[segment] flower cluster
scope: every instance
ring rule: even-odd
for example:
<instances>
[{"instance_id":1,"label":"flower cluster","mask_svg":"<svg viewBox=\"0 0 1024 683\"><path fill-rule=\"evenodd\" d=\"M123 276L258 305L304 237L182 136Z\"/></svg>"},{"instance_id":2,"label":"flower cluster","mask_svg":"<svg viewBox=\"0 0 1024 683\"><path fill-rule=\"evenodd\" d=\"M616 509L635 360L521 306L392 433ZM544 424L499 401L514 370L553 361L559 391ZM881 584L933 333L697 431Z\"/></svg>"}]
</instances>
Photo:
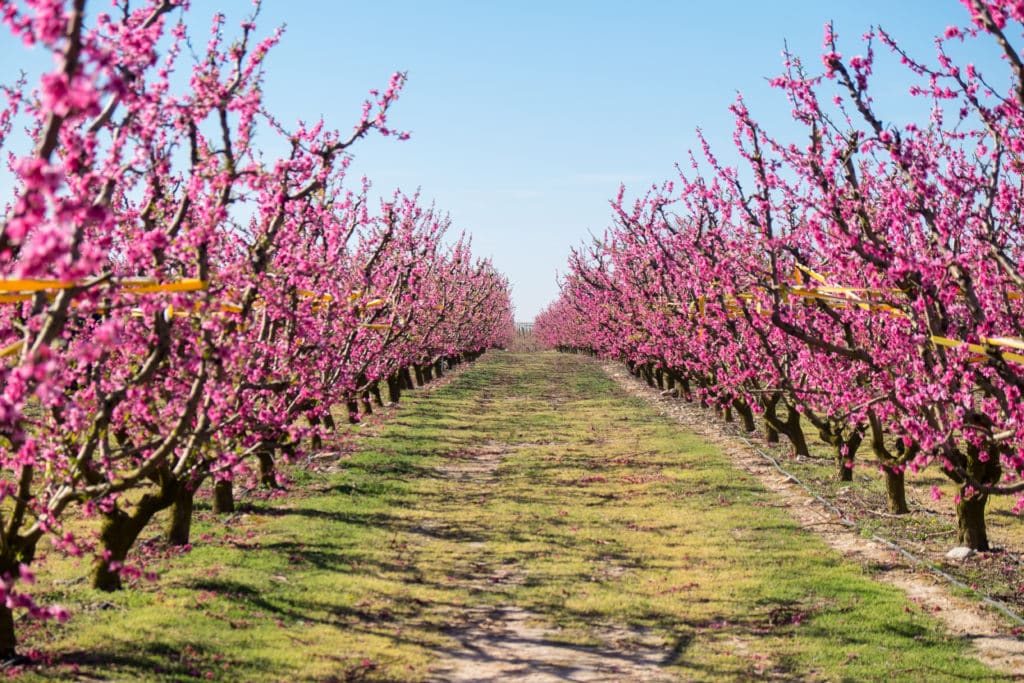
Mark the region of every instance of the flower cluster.
<instances>
[{"instance_id":1,"label":"flower cluster","mask_svg":"<svg viewBox=\"0 0 1024 683\"><path fill-rule=\"evenodd\" d=\"M971 22L938 38L936 66L914 60L883 30L866 35L864 54L844 60L831 27L826 30L822 73L813 75L795 55L786 55L784 72L771 83L787 95L794 121L807 131L804 143L786 143L766 132L739 98L732 108L739 165L722 165L702 139L703 155L691 160L691 170L629 204L622 193L612 202L616 221L599 242L573 253L559 299L538 317L534 331L551 347L592 352L627 362L640 374L742 416L749 430L761 414L769 437L787 436L798 454L807 452L804 430L809 426L835 448L838 477L849 480L857 449L869 445L887 480L892 512L906 512L903 474L934 464L960 486L956 500L962 545L988 549L983 509L990 494L1024 494L1024 281L1021 206L1024 202L1024 65L1007 32L1022 29L1018 2L966 0ZM877 112L869 91L877 43L892 51L909 70L911 97L926 98L930 120L894 125ZM960 68L948 54L949 42L996 39L1013 73L1005 92L973 65Z\"/></svg>"},{"instance_id":2,"label":"flower cluster","mask_svg":"<svg viewBox=\"0 0 1024 683\"><path fill-rule=\"evenodd\" d=\"M263 97L264 58L282 35L257 39L253 16L230 37L225 16L214 17L205 49L189 39L183 16L187 3L171 0L125 3L116 16L86 10L84 0L0 2L0 17L18 39L52 51L57 66L32 91L24 81L8 86L0 120L0 143L10 151L15 193L0 222L0 440L0 575L7 600L0 607L0 655L14 651L12 607L61 616L61 610L42 610L16 589L43 536L76 553L97 545L93 581L100 588L117 588L127 553L145 525L159 511L175 506L170 542L186 544L193 494L204 480L216 481L220 505L231 505L230 483L253 476L276 486L275 457L296 457L331 430L333 407L346 407L354 420L387 381L393 400L410 381L410 367L423 374L509 341L513 325L508 283L488 261L473 258L467 238L447 239L448 218L416 197L397 193L374 206L365 183L354 191L343 186L351 145L374 132L406 139L387 119L405 80L397 73L383 91L372 91L350 133L338 132L322 121L288 128L268 114ZM60 527L67 510L78 510L101 520L98 544L73 537ZM19 156L13 130L28 128L32 148ZM272 159L256 141L276 137L284 154Z\"/></svg>"}]
</instances>

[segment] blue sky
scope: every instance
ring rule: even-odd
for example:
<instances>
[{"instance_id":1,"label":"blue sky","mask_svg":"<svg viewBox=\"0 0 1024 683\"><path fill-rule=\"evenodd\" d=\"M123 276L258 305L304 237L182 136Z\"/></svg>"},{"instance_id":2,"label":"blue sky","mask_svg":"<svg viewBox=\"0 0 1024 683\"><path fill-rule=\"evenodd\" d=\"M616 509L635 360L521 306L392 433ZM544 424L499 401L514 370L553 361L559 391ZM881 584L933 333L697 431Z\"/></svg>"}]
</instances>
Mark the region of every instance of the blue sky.
<instances>
[{"instance_id":1,"label":"blue sky","mask_svg":"<svg viewBox=\"0 0 1024 683\"><path fill-rule=\"evenodd\" d=\"M269 56L266 89L269 108L285 122L324 116L331 125L348 130L368 89L385 86L392 71L408 71L409 83L390 120L395 127L413 131L411 140L374 139L355 148L354 179L365 173L380 193L421 188L423 198L452 214L454 228L472 233L475 253L489 257L512 279L518 319L528 320L557 295L556 271L563 269L570 247L603 230L610 220L609 202L622 181L634 195L652 183L675 177L674 166L696 147L695 128L701 127L722 159L732 159L730 103L740 91L757 118L783 137L790 129L786 99L765 82L779 71L784 43L816 69L825 21L834 20L844 55L861 52L859 36L872 25L883 25L916 55L932 56L931 38L950 24L965 22L966 13L955 0L751 0L734 2L529 0L511 2L380 0L370 2L291 0L265 0L258 26L265 31L286 23L284 40ZM916 115L905 94L907 78L897 66L880 70L877 96L890 120ZM225 12L233 26L249 12L248 0L192 1L191 14L201 27L215 7ZM0 81L13 80L12 57L22 52L5 36L0 41Z\"/></svg>"}]
</instances>

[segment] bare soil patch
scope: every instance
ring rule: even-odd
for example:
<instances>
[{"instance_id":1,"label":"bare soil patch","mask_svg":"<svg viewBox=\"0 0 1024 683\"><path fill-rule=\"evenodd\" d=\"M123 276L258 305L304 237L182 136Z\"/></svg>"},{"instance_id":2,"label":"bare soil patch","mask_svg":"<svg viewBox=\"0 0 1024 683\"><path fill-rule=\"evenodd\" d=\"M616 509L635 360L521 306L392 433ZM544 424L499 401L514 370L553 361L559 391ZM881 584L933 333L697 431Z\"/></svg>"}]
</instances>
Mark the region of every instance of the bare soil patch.
<instances>
[{"instance_id":1,"label":"bare soil patch","mask_svg":"<svg viewBox=\"0 0 1024 683\"><path fill-rule=\"evenodd\" d=\"M458 642L458 647L443 651L447 659L437 668L434 680L450 682L518 681L526 683L621 681L669 681L676 680L658 668L666 657L664 644L658 639L625 629L605 629L599 636L602 642L600 647L586 647L554 642L558 632L538 623L538 615L507 604L493 609L487 608L472 611L464 615L464 623L453 628L451 634Z\"/></svg>"}]
</instances>

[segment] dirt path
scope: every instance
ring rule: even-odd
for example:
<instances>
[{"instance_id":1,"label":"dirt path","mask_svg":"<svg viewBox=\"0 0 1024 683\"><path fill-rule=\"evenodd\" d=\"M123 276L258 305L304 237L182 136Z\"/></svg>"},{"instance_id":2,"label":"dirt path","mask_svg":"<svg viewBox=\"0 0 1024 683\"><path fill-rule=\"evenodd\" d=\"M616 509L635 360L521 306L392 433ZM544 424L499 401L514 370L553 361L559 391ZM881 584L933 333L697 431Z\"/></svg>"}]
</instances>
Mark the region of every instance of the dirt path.
<instances>
[{"instance_id":1,"label":"dirt path","mask_svg":"<svg viewBox=\"0 0 1024 683\"><path fill-rule=\"evenodd\" d=\"M447 414L460 416L447 433L455 444L436 471L439 502L416 514L421 562L445 556L448 586L471 598L445 608L444 645L435 648L430 681L516 681L843 680L1024 680L1021 641L1000 634L991 618L904 565L891 553L846 532L759 459L682 404L664 402L621 370L587 359L546 354L511 354L483 362L472 377L480 384ZM685 431L655 416L641 415L620 398L623 388L684 425ZM838 564L804 539L803 529L811 530L856 564ZM875 588L866 565L887 567L881 580L906 592L911 602ZM719 453L775 493L771 500L729 470ZM960 654L968 638L981 661L1002 676L964 663ZM940 634L932 617L938 616L957 640ZM437 546L435 538L456 539L451 545Z\"/></svg>"},{"instance_id":2,"label":"dirt path","mask_svg":"<svg viewBox=\"0 0 1024 683\"><path fill-rule=\"evenodd\" d=\"M976 657L986 665L1024 681L1024 641L1008 633L1004 622L978 603L952 594L949 584L927 571L910 564L902 555L883 545L862 537L839 521L793 480L783 475L755 451L725 431L722 425L708 419L707 413L696 405L664 396L627 372L621 365L606 363L602 367L627 392L652 404L662 413L721 448L739 468L756 476L761 483L779 497L802 526L824 539L831 547L866 566L885 566L885 572L876 572L876 579L890 584L904 591L909 598L934 614L950 632L972 643Z\"/></svg>"},{"instance_id":3,"label":"dirt path","mask_svg":"<svg viewBox=\"0 0 1024 683\"><path fill-rule=\"evenodd\" d=\"M454 683L520 681L527 683L626 681L666 682L676 680L660 668L668 658L664 640L636 629L605 626L594 633L602 645L587 647L558 642L559 630L544 625L544 616L513 604L474 607L454 615L447 634L457 642L456 646L439 650L442 660L434 669L433 681ZM498 468L517 445L490 440L449 460L438 473L468 498L486 499L499 481ZM478 552L461 578L461 586L479 594L496 594L527 580L523 569L515 564L500 565L496 568L487 556L486 544L479 541L468 541L467 548ZM494 400L485 394L479 402L480 412L486 412ZM550 397L553 404L563 401L563 397Z\"/></svg>"}]
</instances>

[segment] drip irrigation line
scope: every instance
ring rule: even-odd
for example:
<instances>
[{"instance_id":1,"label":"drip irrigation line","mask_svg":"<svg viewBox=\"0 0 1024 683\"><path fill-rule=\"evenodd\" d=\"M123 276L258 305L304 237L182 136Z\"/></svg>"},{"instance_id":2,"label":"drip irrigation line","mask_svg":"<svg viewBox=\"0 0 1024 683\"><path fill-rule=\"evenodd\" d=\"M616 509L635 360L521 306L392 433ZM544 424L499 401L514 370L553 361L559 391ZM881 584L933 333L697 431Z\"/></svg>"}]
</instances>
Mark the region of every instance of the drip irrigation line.
<instances>
[{"instance_id":1,"label":"drip irrigation line","mask_svg":"<svg viewBox=\"0 0 1024 683\"><path fill-rule=\"evenodd\" d=\"M925 568L958 588L971 592L983 602L996 609L1013 621L1024 626L1024 617L1020 616L1004 603L974 589L930 562L918 557L896 543L874 534L870 539L882 544L896 551L915 564ZM822 505L837 515L838 521L848 527L856 529L856 524L847 518L839 508L823 498L797 477L783 468L775 457L764 451L742 435L736 434L735 436L763 458L769 461L778 471L801 487Z\"/></svg>"}]
</instances>

